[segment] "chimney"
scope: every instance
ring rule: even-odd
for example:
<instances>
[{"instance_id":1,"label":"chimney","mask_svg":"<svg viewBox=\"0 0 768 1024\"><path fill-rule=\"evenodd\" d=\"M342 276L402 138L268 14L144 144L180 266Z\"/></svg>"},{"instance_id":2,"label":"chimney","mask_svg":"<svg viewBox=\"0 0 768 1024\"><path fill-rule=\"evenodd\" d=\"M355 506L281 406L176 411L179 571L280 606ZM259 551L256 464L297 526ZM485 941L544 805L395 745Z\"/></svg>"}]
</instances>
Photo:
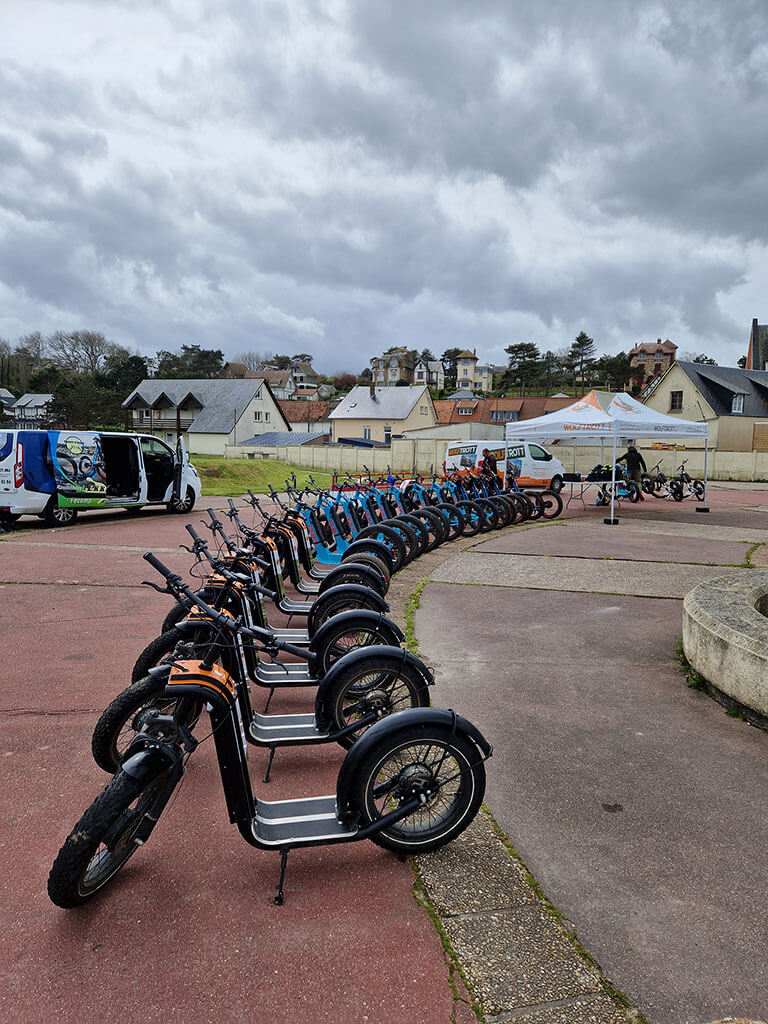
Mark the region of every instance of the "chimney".
<instances>
[{"instance_id":1,"label":"chimney","mask_svg":"<svg viewBox=\"0 0 768 1024\"><path fill-rule=\"evenodd\" d=\"M370 398L374 401L376 401L375 390L375 382L372 374L370 384Z\"/></svg>"}]
</instances>

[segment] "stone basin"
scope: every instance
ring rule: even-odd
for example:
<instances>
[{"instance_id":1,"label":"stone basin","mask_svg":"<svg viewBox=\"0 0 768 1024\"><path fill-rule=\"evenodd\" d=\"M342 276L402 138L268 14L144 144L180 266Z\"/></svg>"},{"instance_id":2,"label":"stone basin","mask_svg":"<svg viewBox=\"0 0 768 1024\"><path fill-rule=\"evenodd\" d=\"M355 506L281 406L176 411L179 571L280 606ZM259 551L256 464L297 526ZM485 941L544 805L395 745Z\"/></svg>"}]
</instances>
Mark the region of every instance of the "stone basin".
<instances>
[{"instance_id":1,"label":"stone basin","mask_svg":"<svg viewBox=\"0 0 768 1024\"><path fill-rule=\"evenodd\" d=\"M748 571L740 570L724 574L694 587L685 597L683 608L683 649L688 662L704 680L735 701L756 712L768 722L768 578L768 571Z\"/></svg>"}]
</instances>

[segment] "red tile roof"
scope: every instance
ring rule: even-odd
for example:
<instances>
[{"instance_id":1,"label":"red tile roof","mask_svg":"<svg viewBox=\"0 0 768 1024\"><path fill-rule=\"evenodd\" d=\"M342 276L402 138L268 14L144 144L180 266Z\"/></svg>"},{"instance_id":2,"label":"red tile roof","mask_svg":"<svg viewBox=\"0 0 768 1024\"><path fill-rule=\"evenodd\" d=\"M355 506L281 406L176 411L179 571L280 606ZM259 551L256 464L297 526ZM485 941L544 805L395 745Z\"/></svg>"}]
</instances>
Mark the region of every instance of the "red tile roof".
<instances>
[{"instance_id":1,"label":"red tile roof","mask_svg":"<svg viewBox=\"0 0 768 1024\"><path fill-rule=\"evenodd\" d=\"M289 423L297 423L318 422L324 420L328 415L330 403L321 401L281 400L277 402L284 416Z\"/></svg>"}]
</instances>

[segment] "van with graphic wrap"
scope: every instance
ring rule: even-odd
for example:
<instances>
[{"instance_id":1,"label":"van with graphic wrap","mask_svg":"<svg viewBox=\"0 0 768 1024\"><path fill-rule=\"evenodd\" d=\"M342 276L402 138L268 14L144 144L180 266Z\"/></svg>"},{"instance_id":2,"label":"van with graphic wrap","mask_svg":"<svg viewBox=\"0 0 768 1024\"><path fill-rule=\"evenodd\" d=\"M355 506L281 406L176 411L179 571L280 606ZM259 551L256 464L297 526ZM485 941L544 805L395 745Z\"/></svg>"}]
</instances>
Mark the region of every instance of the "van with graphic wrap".
<instances>
[{"instance_id":1,"label":"van with graphic wrap","mask_svg":"<svg viewBox=\"0 0 768 1024\"><path fill-rule=\"evenodd\" d=\"M0 525L7 526L23 515L37 515L52 526L65 525L74 521L79 510L106 508L140 508L145 505L165 504L170 511L185 513L190 512L201 493L200 481L180 438L175 451L155 436L114 432L62 430L0 430Z\"/></svg>"},{"instance_id":2,"label":"van with graphic wrap","mask_svg":"<svg viewBox=\"0 0 768 1024\"><path fill-rule=\"evenodd\" d=\"M506 475L508 482L514 481L521 486L548 488L557 492L562 488L565 470L564 465L538 443L523 441L492 441L452 442L448 444L445 462L445 472L460 471L473 471L482 465L484 448L496 458L499 475L504 473L506 458Z\"/></svg>"}]
</instances>

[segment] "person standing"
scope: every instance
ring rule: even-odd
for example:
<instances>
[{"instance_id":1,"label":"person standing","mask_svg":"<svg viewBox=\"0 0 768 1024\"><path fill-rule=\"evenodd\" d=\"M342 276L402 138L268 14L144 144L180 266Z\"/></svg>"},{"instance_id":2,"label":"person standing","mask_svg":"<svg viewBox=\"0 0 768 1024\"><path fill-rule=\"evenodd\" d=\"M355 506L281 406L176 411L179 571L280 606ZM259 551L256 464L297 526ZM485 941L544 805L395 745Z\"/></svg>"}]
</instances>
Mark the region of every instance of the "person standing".
<instances>
[{"instance_id":1,"label":"person standing","mask_svg":"<svg viewBox=\"0 0 768 1024\"><path fill-rule=\"evenodd\" d=\"M622 456L617 459L617 463L625 462L626 464L628 478L637 485L639 493L639 500L644 501L644 495L642 487L642 473L647 471L645 462L642 456L637 450L635 446L629 446L628 450Z\"/></svg>"},{"instance_id":2,"label":"person standing","mask_svg":"<svg viewBox=\"0 0 768 1024\"><path fill-rule=\"evenodd\" d=\"M483 458L482 471L493 476L498 476L497 461L494 455L490 453L488 449L483 449Z\"/></svg>"}]
</instances>

